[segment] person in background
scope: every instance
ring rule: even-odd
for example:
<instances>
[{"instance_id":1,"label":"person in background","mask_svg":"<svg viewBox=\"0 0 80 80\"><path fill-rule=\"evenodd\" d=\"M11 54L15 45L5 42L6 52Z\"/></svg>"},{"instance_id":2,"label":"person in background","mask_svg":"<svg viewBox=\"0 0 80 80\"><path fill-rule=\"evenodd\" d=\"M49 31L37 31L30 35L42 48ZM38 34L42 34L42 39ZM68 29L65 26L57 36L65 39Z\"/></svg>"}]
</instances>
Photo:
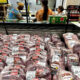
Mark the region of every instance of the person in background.
<instances>
[{"instance_id":1,"label":"person in background","mask_svg":"<svg viewBox=\"0 0 80 80\"><path fill-rule=\"evenodd\" d=\"M24 6L24 4L20 2L16 4L18 4L18 7L16 8L12 8L9 13L8 18L9 19L14 19L23 20L23 18L20 12L20 10L23 10Z\"/></svg>"},{"instance_id":2,"label":"person in background","mask_svg":"<svg viewBox=\"0 0 80 80\"><path fill-rule=\"evenodd\" d=\"M64 16L65 15L63 11L64 11L64 8L61 6L59 6L57 10L58 13L56 15L60 16Z\"/></svg>"},{"instance_id":3,"label":"person in background","mask_svg":"<svg viewBox=\"0 0 80 80\"><path fill-rule=\"evenodd\" d=\"M50 15L54 15L54 12L50 9L48 7L48 0L41 0L41 3L43 8L38 11L37 10L36 17L37 21L47 21L48 19L49 14Z\"/></svg>"}]
</instances>

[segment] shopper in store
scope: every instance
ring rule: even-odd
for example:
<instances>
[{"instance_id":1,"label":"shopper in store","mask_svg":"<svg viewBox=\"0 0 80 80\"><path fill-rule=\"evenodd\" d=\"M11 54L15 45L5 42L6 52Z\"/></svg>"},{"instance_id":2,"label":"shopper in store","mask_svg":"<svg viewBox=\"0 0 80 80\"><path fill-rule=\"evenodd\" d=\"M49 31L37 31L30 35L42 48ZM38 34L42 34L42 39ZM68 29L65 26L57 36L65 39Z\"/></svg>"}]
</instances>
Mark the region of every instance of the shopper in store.
<instances>
[{"instance_id":1,"label":"shopper in store","mask_svg":"<svg viewBox=\"0 0 80 80\"><path fill-rule=\"evenodd\" d=\"M20 12L20 10L23 10L24 6L24 4L20 2L19 1L18 6L17 8L12 8L10 12L9 13L8 18L10 19L14 19L23 20L23 18Z\"/></svg>"},{"instance_id":2,"label":"shopper in store","mask_svg":"<svg viewBox=\"0 0 80 80\"><path fill-rule=\"evenodd\" d=\"M36 17L37 21L47 21L48 19L49 14L50 15L54 15L55 14L52 10L48 8L48 0L41 0L41 3L43 8L38 11L37 10Z\"/></svg>"},{"instance_id":3,"label":"shopper in store","mask_svg":"<svg viewBox=\"0 0 80 80\"><path fill-rule=\"evenodd\" d=\"M64 10L63 6L59 6L57 10L57 14L56 15L60 16L64 16L65 15L63 11L64 11Z\"/></svg>"}]
</instances>

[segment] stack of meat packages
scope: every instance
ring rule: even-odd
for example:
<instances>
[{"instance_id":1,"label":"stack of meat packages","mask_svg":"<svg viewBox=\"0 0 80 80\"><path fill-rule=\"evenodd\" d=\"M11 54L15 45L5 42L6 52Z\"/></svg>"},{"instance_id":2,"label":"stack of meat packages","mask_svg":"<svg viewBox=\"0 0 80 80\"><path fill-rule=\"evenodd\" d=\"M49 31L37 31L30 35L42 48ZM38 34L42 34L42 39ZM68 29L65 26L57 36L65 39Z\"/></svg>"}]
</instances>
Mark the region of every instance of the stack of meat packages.
<instances>
[{"instance_id":1,"label":"stack of meat packages","mask_svg":"<svg viewBox=\"0 0 80 80\"><path fill-rule=\"evenodd\" d=\"M80 46L79 42L80 43L78 38L77 35L76 35L72 33L65 33L64 35L63 33L64 43L61 39L57 34L48 34L44 36L35 35L25 34L20 34L4 35L0 34L0 80L80 80Z\"/></svg>"},{"instance_id":2,"label":"stack of meat packages","mask_svg":"<svg viewBox=\"0 0 80 80\"><path fill-rule=\"evenodd\" d=\"M67 55L67 66L65 67L67 67L69 71L71 71L74 77L74 80L80 80L80 42L77 35L73 33L65 33L67 34L63 34L64 39L67 47L70 51L71 49L71 53Z\"/></svg>"},{"instance_id":3,"label":"stack of meat packages","mask_svg":"<svg viewBox=\"0 0 80 80\"><path fill-rule=\"evenodd\" d=\"M71 50L70 50L66 48L65 49L65 44L61 41L60 37L56 34L52 34L54 35L51 35L51 40L49 40L46 44L46 49L48 52L48 58L51 71L53 76L52 80L73 80L73 76L71 72L66 70L65 67L67 63L67 60L65 60L65 56L66 58L68 54L71 53Z\"/></svg>"},{"instance_id":4,"label":"stack of meat packages","mask_svg":"<svg viewBox=\"0 0 80 80\"><path fill-rule=\"evenodd\" d=\"M51 80L51 72L48 66L47 61L47 51L45 49L45 43L43 38L38 36L39 35L34 35L32 36L28 34L24 34L16 35L18 34L15 34L11 35L0 35L0 72L1 70L0 76L0 80Z\"/></svg>"}]
</instances>

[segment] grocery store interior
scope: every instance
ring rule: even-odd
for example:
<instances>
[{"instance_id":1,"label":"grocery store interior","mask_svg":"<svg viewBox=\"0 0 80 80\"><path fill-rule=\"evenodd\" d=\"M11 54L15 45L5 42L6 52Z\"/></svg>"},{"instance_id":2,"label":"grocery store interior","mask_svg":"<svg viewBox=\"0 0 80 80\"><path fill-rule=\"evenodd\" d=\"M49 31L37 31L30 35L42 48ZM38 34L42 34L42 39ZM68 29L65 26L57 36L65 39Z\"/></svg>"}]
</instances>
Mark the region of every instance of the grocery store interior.
<instances>
[{"instance_id":1,"label":"grocery store interior","mask_svg":"<svg viewBox=\"0 0 80 80\"><path fill-rule=\"evenodd\" d=\"M0 80L80 80L80 0L0 0Z\"/></svg>"}]
</instances>

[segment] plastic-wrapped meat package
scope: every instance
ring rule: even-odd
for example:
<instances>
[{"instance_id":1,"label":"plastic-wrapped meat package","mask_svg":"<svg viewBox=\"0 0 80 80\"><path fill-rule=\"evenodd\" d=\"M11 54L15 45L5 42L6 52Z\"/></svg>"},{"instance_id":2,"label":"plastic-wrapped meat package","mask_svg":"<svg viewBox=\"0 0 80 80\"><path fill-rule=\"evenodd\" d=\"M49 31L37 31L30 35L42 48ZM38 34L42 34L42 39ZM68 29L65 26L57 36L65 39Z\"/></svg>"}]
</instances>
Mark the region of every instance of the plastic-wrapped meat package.
<instances>
[{"instance_id":1,"label":"plastic-wrapped meat package","mask_svg":"<svg viewBox=\"0 0 80 80\"><path fill-rule=\"evenodd\" d=\"M51 80L51 78L50 69L47 67L37 66L33 66L33 65L27 69L26 76L26 80L34 80L36 78L44 78L46 80Z\"/></svg>"},{"instance_id":2,"label":"plastic-wrapped meat package","mask_svg":"<svg viewBox=\"0 0 80 80\"><path fill-rule=\"evenodd\" d=\"M68 54L67 59L67 65L69 70L71 70L71 67L72 65L77 66L79 65L79 58L77 54Z\"/></svg>"},{"instance_id":3,"label":"plastic-wrapped meat package","mask_svg":"<svg viewBox=\"0 0 80 80\"><path fill-rule=\"evenodd\" d=\"M63 58L58 57L60 56L54 55L53 55L50 63L51 69L54 75L55 74L57 73L59 69L66 69L64 67L64 63L62 59Z\"/></svg>"},{"instance_id":4,"label":"plastic-wrapped meat package","mask_svg":"<svg viewBox=\"0 0 80 80\"><path fill-rule=\"evenodd\" d=\"M74 77L74 80L80 80L80 66L72 66L71 69L72 72Z\"/></svg>"},{"instance_id":5,"label":"plastic-wrapped meat package","mask_svg":"<svg viewBox=\"0 0 80 80\"><path fill-rule=\"evenodd\" d=\"M0 73L2 71L7 64L6 63L3 59L0 58Z\"/></svg>"},{"instance_id":6,"label":"plastic-wrapped meat package","mask_svg":"<svg viewBox=\"0 0 80 80\"><path fill-rule=\"evenodd\" d=\"M35 65L35 64L38 65L36 64L41 65L39 64L47 65L47 56L41 55L40 54L38 55L34 53L34 54L29 55L29 57L27 59L26 64L25 62L26 66L27 67L32 64Z\"/></svg>"},{"instance_id":7,"label":"plastic-wrapped meat package","mask_svg":"<svg viewBox=\"0 0 80 80\"><path fill-rule=\"evenodd\" d=\"M49 51L50 58L55 55L60 56L58 57L62 57L62 55L63 55L61 50L55 47L51 48L50 49L50 53Z\"/></svg>"},{"instance_id":8,"label":"plastic-wrapped meat package","mask_svg":"<svg viewBox=\"0 0 80 80\"><path fill-rule=\"evenodd\" d=\"M44 40L45 43L47 43L51 41L51 38L49 37L45 37Z\"/></svg>"},{"instance_id":9,"label":"plastic-wrapped meat package","mask_svg":"<svg viewBox=\"0 0 80 80\"><path fill-rule=\"evenodd\" d=\"M69 49L72 49L74 45L78 44L79 42L77 35L76 35L72 33L67 33L63 34L64 39L66 44Z\"/></svg>"},{"instance_id":10,"label":"plastic-wrapped meat package","mask_svg":"<svg viewBox=\"0 0 80 80\"><path fill-rule=\"evenodd\" d=\"M24 61L18 56L16 55L14 56L7 57L6 61L7 65L16 64L18 64L25 65Z\"/></svg>"},{"instance_id":11,"label":"plastic-wrapped meat package","mask_svg":"<svg viewBox=\"0 0 80 80\"><path fill-rule=\"evenodd\" d=\"M9 68L2 71L1 74L2 78L1 76L2 79L0 80L26 80L25 76L26 76L24 71L22 70L24 69L22 69L18 67L19 68L13 67L9 67Z\"/></svg>"},{"instance_id":12,"label":"plastic-wrapped meat package","mask_svg":"<svg viewBox=\"0 0 80 80\"><path fill-rule=\"evenodd\" d=\"M58 73L54 76L53 75L53 80L74 80L73 76L71 72L60 69Z\"/></svg>"},{"instance_id":13,"label":"plastic-wrapped meat package","mask_svg":"<svg viewBox=\"0 0 80 80\"><path fill-rule=\"evenodd\" d=\"M18 52L13 55L16 56L17 56L22 59L23 62L25 63L28 57L28 53L26 52Z\"/></svg>"}]
</instances>

